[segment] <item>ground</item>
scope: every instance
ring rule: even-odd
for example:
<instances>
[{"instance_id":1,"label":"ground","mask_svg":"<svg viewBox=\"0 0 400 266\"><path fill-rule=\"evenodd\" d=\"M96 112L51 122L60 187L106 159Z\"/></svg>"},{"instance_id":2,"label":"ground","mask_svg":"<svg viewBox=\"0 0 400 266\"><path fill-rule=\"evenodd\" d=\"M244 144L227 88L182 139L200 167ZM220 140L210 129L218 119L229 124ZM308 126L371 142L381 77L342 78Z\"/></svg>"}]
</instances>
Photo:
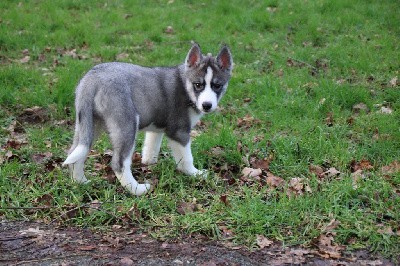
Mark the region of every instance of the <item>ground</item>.
<instances>
[{"instance_id":1,"label":"ground","mask_svg":"<svg viewBox=\"0 0 400 266\"><path fill-rule=\"evenodd\" d=\"M115 226L107 232L99 232L87 229L50 225L38 222L20 221L2 221L0 225L0 265L150 265L276 265L395 265L381 257L364 251L348 253L338 260L324 258L317 250L295 247L283 247L277 244L262 249L251 251L245 248L227 247L221 242L209 240L201 236L197 237L186 237L165 242L154 239L135 228L124 228Z\"/></svg>"}]
</instances>

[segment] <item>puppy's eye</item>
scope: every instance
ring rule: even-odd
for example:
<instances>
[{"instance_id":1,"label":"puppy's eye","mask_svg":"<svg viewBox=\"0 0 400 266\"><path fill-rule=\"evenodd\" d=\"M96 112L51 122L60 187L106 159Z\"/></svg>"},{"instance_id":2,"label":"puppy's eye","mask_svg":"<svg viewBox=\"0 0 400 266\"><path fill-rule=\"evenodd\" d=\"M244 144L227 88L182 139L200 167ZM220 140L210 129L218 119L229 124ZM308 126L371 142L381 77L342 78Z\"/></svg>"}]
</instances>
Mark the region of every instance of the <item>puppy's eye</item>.
<instances>
[{"instance_id":1,"label":"puppy's eye","mask_svg":"<svg viewBox=\"0 0 400 266\"><path fill-rule=\"evenodd\" d=\"M221 90L223 86L220 84L214 84L216 83L212 84L212 88L217 91Z\"/></svg>"},{"instance_id":2,"label":"puppy's eye","mask_svg":"<svg viewBox=\"0 0 400 266\"><path fill-rule=\"evenodd\" d=\"M202 88L204 87L202 83L196 82L194 84L193 82L194 89L199 91L204 89Z\"/></svg>"}]
</instances>

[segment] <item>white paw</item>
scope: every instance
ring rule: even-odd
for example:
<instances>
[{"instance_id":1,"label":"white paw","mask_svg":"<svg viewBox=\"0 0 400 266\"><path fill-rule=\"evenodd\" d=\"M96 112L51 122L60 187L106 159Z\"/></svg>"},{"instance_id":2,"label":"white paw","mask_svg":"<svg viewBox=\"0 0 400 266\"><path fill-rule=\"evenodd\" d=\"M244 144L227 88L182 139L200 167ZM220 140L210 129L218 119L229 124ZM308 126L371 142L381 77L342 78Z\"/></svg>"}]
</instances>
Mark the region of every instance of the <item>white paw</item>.
<instances>
[{"instance_id":1,"label":"white paw","mask_svg":"<svg viewBox=\"0 0 400 266\"><path fill-rule=\"evenodd\" d=\"M193 167L190 168L182 169L179 168L177 169L187 175L194 176L201 178L207 178L209 173L207 172L209 171L202 169L204 170L198 170L197 168Z\"/></svg>"},{"instance_id":2,"label":"white paw","mask_svg":"<svg viewBox=\"0 0 400 266\"><path fill-rule=\"evenodd\" d=\"M131 191L131 193L137 196L140 196L145 194L151 190L151 185L148 183L144 184L138 184L135 190L133 191Z\"/></svg>"},{"instance_id":3,"label":"white paw","mask_svg":"<svg viewBox=\"0 0 400 266\"><path fill-rule=\"evenodd\" d=\"M205 179L209 177L209 171L208 171L204 169L200 170L198 170L192 175L197 177L200 178Z\"/></svg>"},{"instance_id":4,"label":"white paw","mask_svg":"<svg viewBox=\"0 0 400 266\"><path fill-rule=\"evenodd\" d=\"M151 165L156 164L158 160L156 159L158 158L151 157L145 158L147 157L142 157L142 159L141 163L145 165Z\"/></svg>"},{"instance_id":5,"label":"white paw","mask_svg":"<svg viewBox=\"0 0 400 266\"><path fill-rule=\"evenodd\" d=\"M79 178L74 178L75 181L80 184L88 184L92 181L89 180L84 176Z\"/></svg>"}]
</instances>

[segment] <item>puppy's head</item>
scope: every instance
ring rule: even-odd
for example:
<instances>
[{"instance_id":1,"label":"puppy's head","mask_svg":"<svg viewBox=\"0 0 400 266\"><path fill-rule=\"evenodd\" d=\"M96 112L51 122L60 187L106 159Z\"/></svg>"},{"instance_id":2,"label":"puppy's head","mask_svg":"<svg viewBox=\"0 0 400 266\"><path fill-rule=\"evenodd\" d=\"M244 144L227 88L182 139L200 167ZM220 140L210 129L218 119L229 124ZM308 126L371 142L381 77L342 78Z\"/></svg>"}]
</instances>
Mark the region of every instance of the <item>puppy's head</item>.
<instances>
[{"instance_id":1,"label":"puppy's head","mask_svg":"<svg viewBox=\"0 0 400 266\"><path fill-rule=\"evenodd\" d=\"M196 109L202 113L208 113L214 111L217 107L219 101L226 91L232 73L233 63L231 52L227 46L222 47L218 55L214 57L210 54L202 55L199 45L194 43L190 50L185 60L186 82L186 89L190 98Z\"/></svg>"}]
</instances>

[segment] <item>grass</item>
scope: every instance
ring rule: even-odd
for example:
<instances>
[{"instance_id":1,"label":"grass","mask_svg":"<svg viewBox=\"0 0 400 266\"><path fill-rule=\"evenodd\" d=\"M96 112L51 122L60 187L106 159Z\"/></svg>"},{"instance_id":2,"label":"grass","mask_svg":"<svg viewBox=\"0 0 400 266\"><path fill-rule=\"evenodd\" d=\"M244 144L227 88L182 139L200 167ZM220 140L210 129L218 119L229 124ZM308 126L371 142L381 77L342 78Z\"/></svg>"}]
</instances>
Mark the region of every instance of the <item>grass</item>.
<instances>
[{"instance_id":1,"label":"grass","mask_svg":"<svg viewBox=\"0 0 400 266\"><path fill-rule=\"evenodd\" d=\"M398 4L393 1L228 1L105 1L94 4L87 1L33 1L27 2L1 1L0 6L0 105L1 144L0 159L0 217L4 219L38 219L48 221L55 219L64 223L83 226L104 227L117 223L134 223L158 238L167 238L196 233L256 248L256 236L261 235L288 245L314 245L329 223L334 220L340 223L333 229L335 244L345 245L347 250L366 248L396 260L400 251L399 231L400 185L399 169L388 174L381 169L400 159L400 119L399 60L400 12ZM176 172L165 143L159 164L143 171L137 164L134 169L139 178L157 178L159 183L152 194L139 198L131 197L117 184L111 184L105 180L107 158L101 154L110 148L107 138L102 138L96 145L86 168L93 184L81 186L72 182L66 169L59 167L71 142L73 130L68 122L74 119L73 102L74 88L82 75L96 63L116 60L151 66L181 64L189 48L191 39L199 42L204 52L216 53L222 42L230 45L235 61L234 75L220 112L206 117L199 136L192 141L196 166L215 171L213 178L200 181ZM242 177L241 170L255 160L270 158L269 169L264 170L262 176L254 180ZM363 160L371 167L363 168L363 177L354 184L351 165ZM342 173L336 177L319 176L309 168L311 164L325 169L334 168ZM268 172L285 180L283 188L272 187L263 182ZM39 123L26 119L26 108L41 106L44 114L37 114ZM302 178L302 184L310 187L309 191L291 189L290 182L295 177ZM100 212L87 209L95 200L103 202ZM369 109L356 114L352 106L363 102ZM23 138L22 145L12 145L12 139ZM380 113L382 106L392 110L391 114ZM51 206L42 210L29 209L36 206ZM140 134L138 144L139 151L144 139ZM18 129L9 129L16 120ZM168 26L172 27L173 33L165 32ZM249 122L239 123L246 115ZM9 209L9 207L24 207L28 209ZM182 211L182 205L189 206L187 211Z\"/></svg>"}]
</instances>

